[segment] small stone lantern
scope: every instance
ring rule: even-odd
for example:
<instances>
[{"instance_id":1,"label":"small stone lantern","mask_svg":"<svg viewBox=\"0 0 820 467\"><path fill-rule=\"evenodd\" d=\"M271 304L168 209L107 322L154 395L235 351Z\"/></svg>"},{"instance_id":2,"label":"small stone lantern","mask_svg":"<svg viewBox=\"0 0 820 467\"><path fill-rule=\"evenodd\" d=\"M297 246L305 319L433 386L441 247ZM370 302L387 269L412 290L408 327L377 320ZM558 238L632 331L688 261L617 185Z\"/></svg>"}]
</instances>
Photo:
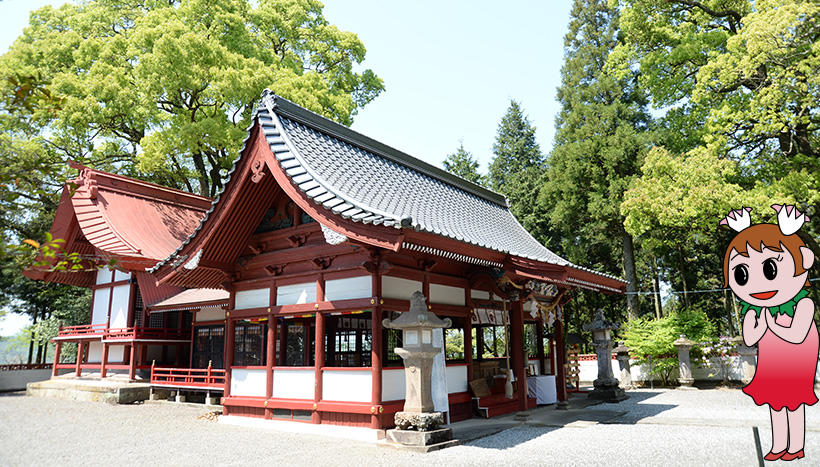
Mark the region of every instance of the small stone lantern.
<instances>
[{"instance_id":1,"label":"small stone lantern","mask_svg":"<svg viewBox=\"0 0 820 467\"><path fill-rule=\"evenodd\" d=\"M756 369L756 348L746 346L742 337L738 336L734 340L740 359L740 364L742 372L741 382L744 384L749 384L753 379Z\"/></svg>"},{"instance_id":2,"label":"small stone lantern","mask_svg":"<svg viewBox=\"0 0 820 467\"><path fill-rule=\"evenodd\" d=\"M620 383L620 387L626 390L633 389L634 387L631 376L629 349L623 342L619 342L619 346L614 349L613 350L619 363L620 375L619 374Z\"/></svg>"},{"instance_id":3,"label":"small stone lantern","mask_svg":"<svg viewBox=\"0 0 820 467\"><path fill-rule=\"evenodd\" d=\"M681 334L680 338L674 341L673 344L678 350L679 367L679 376L678 380L680 384L680 389L693 389L694 379L692 375L690 357L690 348L696 343L690 340L683 334Z\"/></svg>"},{"instance_id":4,"label":"small stone lantern","mask_svg":"<svg viewBox=\"0 0 820 467\"><path fill-rule=\"evenodd\" d=\"M442 350L441 346L433 346L433 329L450 327L452 323L449 318L441 320L427 308L425 296L419 291L412 294L409 312L403 312L396 320L383 319L384 328L399 329L403 331L403 347L398 347L393 350L404 360L406 388L404 410L396 413L394 419L397 429L387 431L388 440L409 447L415 446L424 452L442 447L452 442L452 432L450 428L436 429L444 423L443 412L435 412L432 394L432 368L434 359Z\"/></svg>"},{"instance_id":5,"label":"small stone lantern","mask_svg":"<svg viewBox=\"0 0 820 467\"><path fill-rule=\"evenodd\" d=\"M594 390L589 394L589 398L611 402L618 402L627 398L623 389L619 387L619 382L614 377L612 370L611 356L612 352L612 343L610 335L610 331L619 327L616 323L607 320L604 316L603 310L599 309L593 321L583 326L583 329L593 333L593 342L596 352L598 367L598 376L594 383Z\"/></svg>"}]
</instances>

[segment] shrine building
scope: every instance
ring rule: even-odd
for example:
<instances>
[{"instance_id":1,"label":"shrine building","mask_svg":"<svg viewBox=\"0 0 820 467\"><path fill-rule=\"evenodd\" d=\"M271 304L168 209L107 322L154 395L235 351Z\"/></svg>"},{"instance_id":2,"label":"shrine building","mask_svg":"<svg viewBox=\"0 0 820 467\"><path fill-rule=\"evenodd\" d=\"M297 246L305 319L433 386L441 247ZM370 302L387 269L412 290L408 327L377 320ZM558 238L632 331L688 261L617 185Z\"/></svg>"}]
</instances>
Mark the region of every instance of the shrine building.
<instances>
[{"instance_id":1,"label":"shrine building","mask_svg":"<svg viewBox=\"0 0 820 467\"><path fill-rule=\"evenodd\" d=\"M127 370L132 380L142 377L156 387L222 392L223 414L310 423L385 428L393 425L393 414L403 408L405 386L403 365L393 349L402 345L400 332L382 327L382 320L408 310L412 292L422 291L432 312L453 322L437 337L444 348L433 389L440 394L435 410L446 412L451 421L528 409L540 401L531 394L534 385L546 384L556 400L567 400L561 307L578 287L609 294L625 292L625 281L570 263L536 241L516 220L502 196L389 147L266 91L255 111L246 141L218 196L213 200L82 167L76 190L65 189L51 232L57 238L67 238L66 250L114 260L115 272L104 269L82 273L27 271L28 277L89 287L95 292L88 326L62 329L55 341L80 343L76 363L55 365L55 370L91 371ZM505 397L503 388L509 372L514 380L513 399Z\"/></svg>"}]
</instances>

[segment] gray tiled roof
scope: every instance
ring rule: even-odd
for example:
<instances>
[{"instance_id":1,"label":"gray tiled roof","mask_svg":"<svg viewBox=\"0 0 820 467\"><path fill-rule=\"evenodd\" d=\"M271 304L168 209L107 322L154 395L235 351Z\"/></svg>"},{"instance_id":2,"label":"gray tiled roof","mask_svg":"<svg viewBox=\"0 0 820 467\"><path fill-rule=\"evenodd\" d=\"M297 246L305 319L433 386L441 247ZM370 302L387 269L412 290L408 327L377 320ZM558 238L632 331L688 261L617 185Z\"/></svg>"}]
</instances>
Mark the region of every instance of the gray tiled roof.
<instances>
[{"instance_id":1,"label":"gray tiled roof","mask_svg":"<svg viewBox=\"0 0 820 467\"><path fill-rule=\"evenodd\" d=\"M374 141L333 122L311 113L280 97L270 95L263 98L258 118L269 142L283 168L297 186L316 202L335 213L358 222L413 228L516 256L553 264L589 270L572 264L554 253L534 239L520 224L511 212L502 196Z\"/></svg>"},{"instance_id":2,"label":"gray tiled roof","mask_svg":"<svg viewBox=\"0 0 820 467\"><path fill-rule=\"evenodd\" d=\"M563 266L569 266L614 279L621 279L572 264L542 245L523 228L510 211L504 197L353 131L266 91L254 115L261 127L273 153L293 183L315 202L334 213L357 222L424 231L515 256ZM197 234L199 227L177 252L155 266L154 271L175 257Z\"/></svg>"}]
</instances>

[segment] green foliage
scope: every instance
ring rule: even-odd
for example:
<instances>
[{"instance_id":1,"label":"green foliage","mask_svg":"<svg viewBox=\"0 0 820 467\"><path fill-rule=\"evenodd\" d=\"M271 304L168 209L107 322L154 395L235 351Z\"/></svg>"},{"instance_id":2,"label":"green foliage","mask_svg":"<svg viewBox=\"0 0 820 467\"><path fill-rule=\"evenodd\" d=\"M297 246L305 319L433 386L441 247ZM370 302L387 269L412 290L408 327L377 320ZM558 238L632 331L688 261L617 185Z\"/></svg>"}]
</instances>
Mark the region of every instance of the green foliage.
<instances>
[{"instance_id":1,"label":"green foliage","mask_svg":"<svg viewBox=\"0 0 820 467\"><path fill-rule=\"evenodd\" d=\"M651 376L660 376L664 384L668 386L670 377L678 367L677 352L673 342L682 335L686 335L690 339L697 342L710 340L714 338L716 331L714 324L702 310L681 310L658 319L646 316L630 320L625 323L622 333L625 343L630 349L631 356L637 363L649 365L651 356Z\"/></svg>"},{"instance_id":2,"label":"green foliage","mask_svg":"<svg viewBox=\"0 0 820 467\"><path fill-rule=\"evenodd\" d=\"M545 159L535 138L535 130L518 102L512 100L498 127L496 138L493 148L494 157L489 166L487 181L489 188L505 195L508 199L513 213L523 226L532 231L537 230L537 225L543 221L543 217L536 208L535 201L541 176L545 167Z\"/></svg>"},{"instance_id":3,"label":"green foliage","mask_svg":"<svg viewBox=\"0 0 820 467\"><path fill-rule=\"evenodd\" d=\"M478 161L464 147L462 142L455 152L448 155L443 162L445 170L469 181L479 185L484 185L485 181L478 171Z\"/></svg>"},{"instance_id":4,"label":"green foliage","mask_svg":"<svg viewBox=\"0 0 820 467\"><path fill-rule=\"evenodd\" d=\"M4 111L21 120L14 135L19 146L86 163L100 168L117 169L151 178L155 181L212 196L221 186L221 181L244 137L254 103L266 86L307 108L349 125L357 109L369 102L384 88L380 79L370 70L353 71L364 60L365 48L354 33L341 31L322 16L322 4L314 0L202 0L131 2L96 0L53 8L49 6L33 12L29 26L0 61L0 75L9 77L0 87Z\"/></svg>"}]
</instances>

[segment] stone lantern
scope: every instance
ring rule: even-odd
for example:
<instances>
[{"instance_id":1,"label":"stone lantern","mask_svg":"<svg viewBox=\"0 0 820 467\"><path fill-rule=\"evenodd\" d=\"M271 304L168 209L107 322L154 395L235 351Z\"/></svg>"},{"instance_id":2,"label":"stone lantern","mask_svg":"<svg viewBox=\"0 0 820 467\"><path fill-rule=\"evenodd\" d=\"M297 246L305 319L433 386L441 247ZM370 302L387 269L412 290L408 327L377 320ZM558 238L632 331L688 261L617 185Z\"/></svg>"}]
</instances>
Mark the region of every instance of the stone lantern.
<instances>
[{"instance_id":1,"label":"stone lantern","mask_svg":"<svg viewBox=\"0 0 820 467\"><path fill-rule=\"evenodd\" d=\"M620 373L619 377L620 381L620 387L626 390L635 388L632 382L630 362L629 349L623 342L619 342L619 345L613 350L619 363L619 367Z\"/></svg>"},{"instance_id":2,"label":"stone lantern","mask_svg":"<svg viewBox=\"0 0 820 467\"><path fill-rule=\"evenodd\" d=\"M672 344L678 349L679 369L679 381L681 389L693 389L694 379L692 375L690 357L690 349L695 343L682 334L681 334L679 339L675 340Z\"/></svg>"},{"instance_id":3,"label":"stone lantern","mask_svg":"<svg viewBox=\"0 0 820 467\"><path fill-rule=\"evenodd\" d=\"M593 342L596 352L598 367L598 376L594 382L594 389L587 397L608 402L618 402L627 398L623 389L619 387L619 381L613 377L611 357L612 351L612 343L610 335L610 330L619 328L617 324L607 320L604 316L603 310L599 309L593 321L584 325L582 329L593 332Z\"/></svg>"},{"instance_id":4,"label":"stone lantern","mask_svg":"<svg viewBox=\"0 0 820 467\"><path fill-rule=\"evenodd\" d=\"M403 333L403 347L398 347L393 350L404 360L406 389L404 409L396 413L394 419L397 429L387 431L388 440L406 447L415 447L424 452L453 444L451 428L436 429L444 423L443 412L435 412L432 394L432 368L435 357L442 351L442 347L433 345L433 329L450 327L452 323L449 318L442 320L427 309L425 296L419 291L412 294L409 312L403 312L396 320L383 319L384 328L400 329Z\"/></svg>"}]
</instances>

